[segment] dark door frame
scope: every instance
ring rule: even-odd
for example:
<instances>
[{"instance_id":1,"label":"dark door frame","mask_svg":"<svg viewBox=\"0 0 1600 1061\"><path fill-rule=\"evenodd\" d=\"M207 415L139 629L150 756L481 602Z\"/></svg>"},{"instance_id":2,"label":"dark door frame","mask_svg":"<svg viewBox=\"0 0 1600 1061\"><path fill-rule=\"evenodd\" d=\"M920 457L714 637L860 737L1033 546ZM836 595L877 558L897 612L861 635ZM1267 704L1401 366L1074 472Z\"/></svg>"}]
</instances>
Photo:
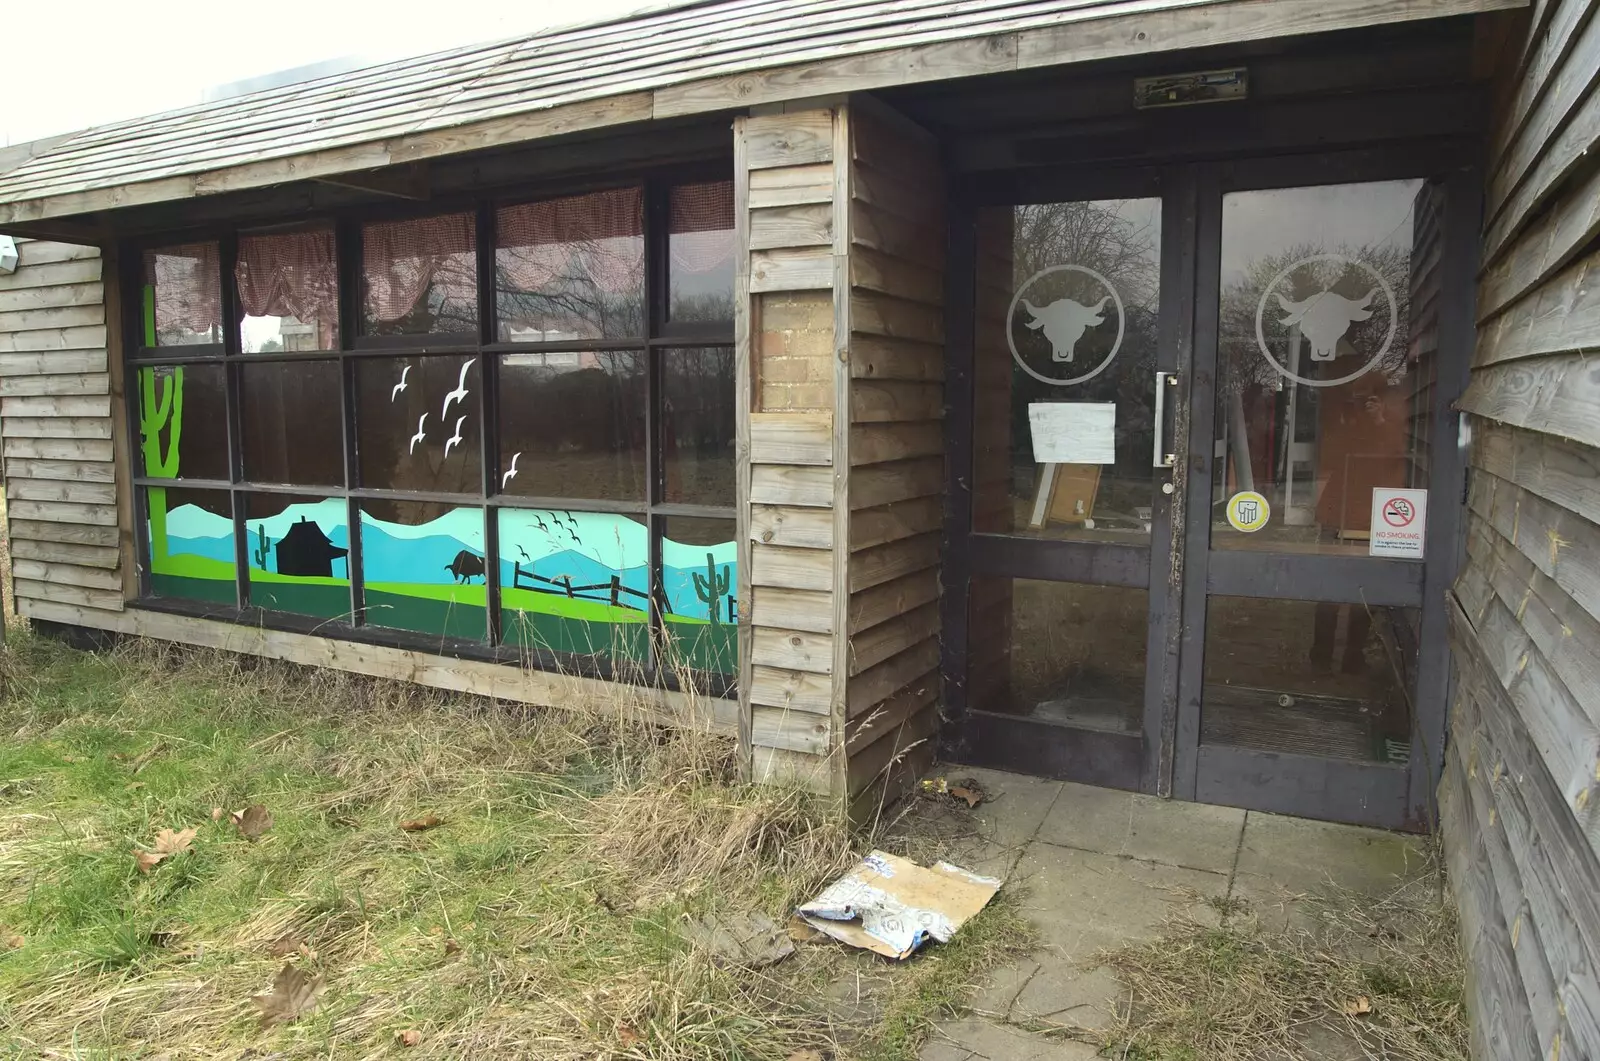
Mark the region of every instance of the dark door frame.
<instances>
[{"instance_id":1,"label":"dark door frame","mask_svg":"<svg viewBox=\"0 0 1600 1061\"><path fill-rule=\"evenodd\" d=\"M1434 790L1440 774L1450 685L1444 602L1461 560L1465 474L1453 406L1466 384L1473 342L1481 183L1474 142L1433 143L1055 174L1010 173L970 178L952 189L947 309L947 472L942 661L947 722L942 740L944 758L1123 787L1134 769L1146 793L1394 828L1427 829L1434 819ZM1437 181L1445 195L1437 362L1430 429L1430 512L1424 562L1211 550L1210 546L1222 197L1226 192L1419 177ZM1180 453L1170 497L1155 491L1150 552L1136 546L1036 540L972 532L973 389L976 211L982 205L1134 196L1163 195L1159 369L1181 373L1167 434ZM1206 608L1212 594L1418 607L1420 612L1410 765L1368 764L1202 744L1199 740ZM1054 724L973 710L967 701L968 582L977 573L1148 588L1150 597L1143 737L1075 731L1072 747L1063 747Z\"/></svg>"}]
</instances>

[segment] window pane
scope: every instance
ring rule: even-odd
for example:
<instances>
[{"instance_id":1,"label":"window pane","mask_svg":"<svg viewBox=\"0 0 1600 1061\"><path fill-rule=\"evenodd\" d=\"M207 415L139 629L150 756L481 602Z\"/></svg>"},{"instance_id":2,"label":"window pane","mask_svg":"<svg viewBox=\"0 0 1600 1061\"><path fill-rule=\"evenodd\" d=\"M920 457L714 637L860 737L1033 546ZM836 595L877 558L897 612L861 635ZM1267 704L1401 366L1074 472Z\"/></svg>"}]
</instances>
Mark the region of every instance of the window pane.
<instances>
[{"instance_id":1,"label":"window pane","mask_svg":"<svg viewBox=\"0 0 1600 1061\"><path fill-rule=\"evenodd\" d=\"M976 710L1014 714L1087 729L1134 734L1142 732L1148 623L1148 592L1142 589L996 577L973 578L969 606L969 704Z\"/></svg>"},{"instance_id":2,"label":"window pane","mask_svg":"<svg viewBox=\"0 0 1600 1061\"><path fill-rule=\"evenodd\" d=\"M734 351L730 346L663 352L661 368L661 446L666 502L733 506L735 502L735 404Z\"/></svg>"},{"instance_id":3,"label":"window pane","mask_svg":"<svg viewBox=\"0 0 1600 1061\"><path fill-rule=\"evenodd\" d=\"M562 510L503 509L498 512L503 643L534 649L632 662L642 667L648 658L648 535L643 518Z\"/></svg>"},{"instance_id":4,"label":"window pane","mask_svg":"<svg viewBox=\"0 0 1600 1061\"><path fill-rule=\"evenodd\" d=\"M339 368L336 362L292 362L249 363L240 366L243 469L246 481L342 486L345 480Z\"/></svg>"},{"instance_id":5,"label":"window pane","mask_svg":"<svg viewBox=\"0 0 1600 1061\"><path fill-rule=\"evenodd\" d=\"M177 245L149 250L144 252L142 305L143 345L147 347L222 343L221 274L219 246L214 242Z\"/></svg>"},{"instance_id":6,"label":"window pane","mask_svg":"<svg viewBox=\"0 0 1600 1061\"><path fill-rule=\"evenodd\" d=\"M358 440L361 485L374 488L481 494L479 389L480 371L476 356L418 356L403 358L361 358L356 365Z\"/></svg>"},{"instance_id":7,"label":"window pane","mask_svg":"<svg viewBox=\"0 0 1600 1061\"><path fill-rule=\"evenodd\" d=\"M499 341L550 341L643 336L645 327L643 210L641 189L634 187L507 207L497 212L496 285Z\"/></svg>"},{"instance_id":8,"label":"window pane","mask_svg":"<svg viewBox=\"0 0 1600 1061\"><path fill-rule=\"evenodd\" d=\"M1367 555L1374 493L1379 490L1426 487L1433 315L1412 319L1412 283L1436 283L1440 192L1433 186L1416 180L1234 193L1224 197L1215 452L1218 465L1212 522L1214 547ZM1253 532L1237 531L1227 518L1228 500L1246 492L1266 519ZM1413 246L1431 246L1434 252L1413 262Z\"/></svg>"},{"instance_id":9,"label":"window pane","mask_svg":"<svg viewBox=\"0 0 1600 1061\"><path fill-rule=\"evenodd\" d=\"M277 494L247 495L245 529L250 581L249 590L250 603L259 608L350 622L351 610L348 563L349 538L346 500Z\"/></svg>"},{"instance_id":10,"label":"window pane","mask_svg":"<svg viewBox=\"0 0 1600 1061\"><path fill-rule=\"evenodd\" d=\"M735 521L672 517L664 520L661 580L665 639L661 665L664 670L736 674L738 669L737 641L738 583Z\"/></svg>"},{"instance_id":11,"label":"window pane","mask_svg":"<svg viewBox=\"0 0 1600 1061\"><path fill-rule=\"evenodd\" d=\"M141 460L142 474L148 477L229 480L223 367L216 364L139 367Z\"/></svg>"},{"instance_id":12,"label":"window pane","mask_svg":"<svg viewBox=\"0 0 1600 1061\"><path fill-rule=\"evenodd\" d=\"M1154 379L1158 342L1161 201L1156 199L1061 202L985 209L979 219L979 279L975 360L974 530L1148 546L1154 495ZM1069 449L1052 457L1035 442L1059 436L1068 428L1080 439L1101 443L1098 453ZM1035 417L1045 428L1035 434Z\"/></svg>"},{"instance_id":13,"label":"window pane","mask_svg":"<svg viewBox=\"0 0 1600 1061\"><path fill-rule=\"evenodd\" d=\"M241 351L247 354L286 351L318 351L339 349L337 260L334 229L327 227L307 231L240 236L235 274L241 309Z\"/></svg>"},{"instance_id":14,"label":"window pane","mask_svg":"<svg viewBox=\"0 0 1600 1061\"><path fill-rule=\"evenodd\" d=\"M646 383L644 351L505 354L501 359L498 391L502 492L522 496L644 501Z\"/></svg>"},{"instance_id":15,"label":"window pane","mask_svg":"<svg viewBox=\"0 0 1600 1061\"><path fill-rule=\"evenodd\" d=\"M1214 597L1208 602L1201 732L1202 742L1359 761L1401 763L1408 761L1411 742L1410 691L1414 682L1416 609L1290 600Z\"/></svg>"},{"instance_id":16,"label":"window pane","mask_svg":"<svg viewBox=\"0 0 1600 1061\"><path fill-rule=\"evenodd\" d=\"M733 187L730 181L676 185L670 192L668 320L675 324L731 323L733 319L734 257L734 218Z\"/></svg>"},{"instance_id":17,"label":"window pane","mask_svg":"<svg viewBox=\"0 0 1600 1061\"><path fill-rule=\"evenodd\" d=\"M155 596L233 605L237 603L235 551L230 497L226 492L152 487L145 490L148 561L151 591Z\"/></svg>"},{"instance_id":18,"label":"window pane","mask_svg":"<svg viewBox=\"0 0 1600 1061\"><path fill-rule=\"evenodd\" d=\"M361 540L366 624L471 640L483 640L487 635L483 516L481 509L420 502L363 500Z\"/></svg>"},{"instance_id":19,"label":"window pane","mask_svg":"<svg viewBox=\"0 0 1600 1061\"><path fill-rule=\"evenodd\" d=\"M363 333L376 336L445 333L475 333L478 325L475 216L469 212L367 225L363 228L363 258L364 274Z\"/></svg>"}]
</instances>

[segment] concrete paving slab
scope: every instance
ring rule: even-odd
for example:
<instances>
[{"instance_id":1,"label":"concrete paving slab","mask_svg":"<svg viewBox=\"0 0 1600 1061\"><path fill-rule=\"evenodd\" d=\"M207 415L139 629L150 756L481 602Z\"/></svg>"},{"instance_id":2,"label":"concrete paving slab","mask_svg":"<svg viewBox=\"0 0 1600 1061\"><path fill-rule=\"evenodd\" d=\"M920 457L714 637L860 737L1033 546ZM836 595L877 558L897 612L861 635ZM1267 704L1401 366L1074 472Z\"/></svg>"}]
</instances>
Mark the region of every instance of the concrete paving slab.
<instances>
[{"instance_id":1,"label":"concrete paving slab","mask_svg":"<svg viewBox=\"0 0 1600 1061\"><path fill-rule=\"evenodd\" d=\"M922 1061L948 1061L952 1059L980 1061L1093 1061L1098 1055L1095 1048L1085 1043L1047 1038L1021 1029L981 1020L961 1020L940 1025L920 1056ZM931 1048L952 1046L968 1051L967 1058L961 1058L959 1053L930 1053Z\"/></svg>"},{"instance_id":2,"label":"concrete paving slab","mask_svg":"<svg viewBox=\"0 0 1600 1061\"><path fill-rule=\"evenodd\" d=\"M1205 900L1225 897L1229 878L1225 875L1051 845L1040 841L1030 844L1018 866L1015 879L1026 891L1022 912L1034 921L1062 957L1075 961L1087 957L1097 949L1124 941L1150 938L1165 919L1181 913L1206 923L1217 923L1217 911Z\"/></svg>"},{"instance_id":3,"label":"concrete paving slab","mask_svg":"<svg viewBox=\"0 0 1600 1061\"><path fill-rule=\"evenodd\" d=\"M953 781L972 776L981 783L989 795L990 799L973 810L973 819L979 835L988 841L1010 847L1019 847L1032 839L1052 811L1062 787L1061 782L1031 776L975 767L949 766L943 775Z\"/></svg>"},{"instance_id":4,"label":"concrete paving slab","mask_svg":"<svg viewBox=\"0 0 1600 1061\"><path fill-rule=\"evenodd\" d=\"M971 1009L977 1015L999 1019L1007 1019L1018 996L1040 968L1040 962L1030 957L1010 963L992 972L980 986L971 1003Z\"/></svg>"},{"instance_id":5,"label":"concrete paving slab","mask_svg":"<svg viewBox=\"0 0 1600 1061\"><path fill-rule=\"evenodd\" d=\"M1053 844L1219 873L1231 873L1247 813L1239 809L1162 799L1147 795L1064 783L1055 807L1039 829L1039 838Z\"/></svg>"},{"instance_id":6,"label":"concrete paving slab","mask_svg":"<svg viewBox=\"0 0 1600 1061\"><path fill-rule=\"evenodd\" d=\"M1318 892L1331 883L1337 887L1383 895L1426 867L1428 856L1423 838L1346 825L1251 812L1245 822L1237 866L1238 875L1262 878L1289 892Z\"/></svg>"},{"instance_id":7,"label":"concrete paving slab","mask_svg":"<svg viewBox=\"0 0 1600 1061\"><path fill-rule=\"evenodd\" d=\"M1113 974L1102 968L1091 968L1080 962L1052 956L1047 953L1035 973L1023 987L1011 1007L1009 1019L1017 1023L1041 1023L1090 1032L1099 1032L1111 1028L1120 1012L1126 1009L1130 992Z\"/></svg>"}]
</instances>

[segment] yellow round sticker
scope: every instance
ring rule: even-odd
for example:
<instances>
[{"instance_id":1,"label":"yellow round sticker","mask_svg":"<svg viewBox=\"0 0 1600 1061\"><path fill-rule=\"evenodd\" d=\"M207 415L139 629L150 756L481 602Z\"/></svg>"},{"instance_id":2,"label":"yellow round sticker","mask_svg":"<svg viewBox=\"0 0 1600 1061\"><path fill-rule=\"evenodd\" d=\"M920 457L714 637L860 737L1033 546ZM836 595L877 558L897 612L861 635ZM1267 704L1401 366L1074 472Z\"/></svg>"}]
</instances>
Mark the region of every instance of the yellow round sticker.
<instances>
[{"instance_id":1,"label":"yellow round sticker","mask_svg":"<svg viewBox=\"0 0 1600 1061\"><path fill-rule=\"evenodd\" d=\"M1266 525L1270 517L1270 505L1263 495L1254 491L1241 491L1230 498L1227 504L1227 518L1232 528L1245 533L1253 533Z\"/></svg>"}]
</instances>

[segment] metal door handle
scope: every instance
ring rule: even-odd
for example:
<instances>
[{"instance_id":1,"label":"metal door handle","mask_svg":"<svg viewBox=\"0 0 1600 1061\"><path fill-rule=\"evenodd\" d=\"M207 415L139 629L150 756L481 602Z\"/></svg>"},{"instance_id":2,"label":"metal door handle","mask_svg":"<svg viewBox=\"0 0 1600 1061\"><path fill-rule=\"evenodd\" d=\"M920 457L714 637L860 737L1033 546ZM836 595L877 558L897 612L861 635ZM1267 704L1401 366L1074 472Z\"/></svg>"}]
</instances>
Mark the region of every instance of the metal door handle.
<instances>
[{"instance_id":1,"label":"metal door handle","mask_svg":"<svg viewBox=\"0 0 1600 1061\"><path fill-rule=\"evenodd\" d=\"M1166 451L1164 443L1166 393L1167 387L1177 385L1177 374L1164 371L1155 371L1155 380L1153 468L1168 468L1174 466L1176 459L1176 452Z\"/></svg>"}]
</instances>

